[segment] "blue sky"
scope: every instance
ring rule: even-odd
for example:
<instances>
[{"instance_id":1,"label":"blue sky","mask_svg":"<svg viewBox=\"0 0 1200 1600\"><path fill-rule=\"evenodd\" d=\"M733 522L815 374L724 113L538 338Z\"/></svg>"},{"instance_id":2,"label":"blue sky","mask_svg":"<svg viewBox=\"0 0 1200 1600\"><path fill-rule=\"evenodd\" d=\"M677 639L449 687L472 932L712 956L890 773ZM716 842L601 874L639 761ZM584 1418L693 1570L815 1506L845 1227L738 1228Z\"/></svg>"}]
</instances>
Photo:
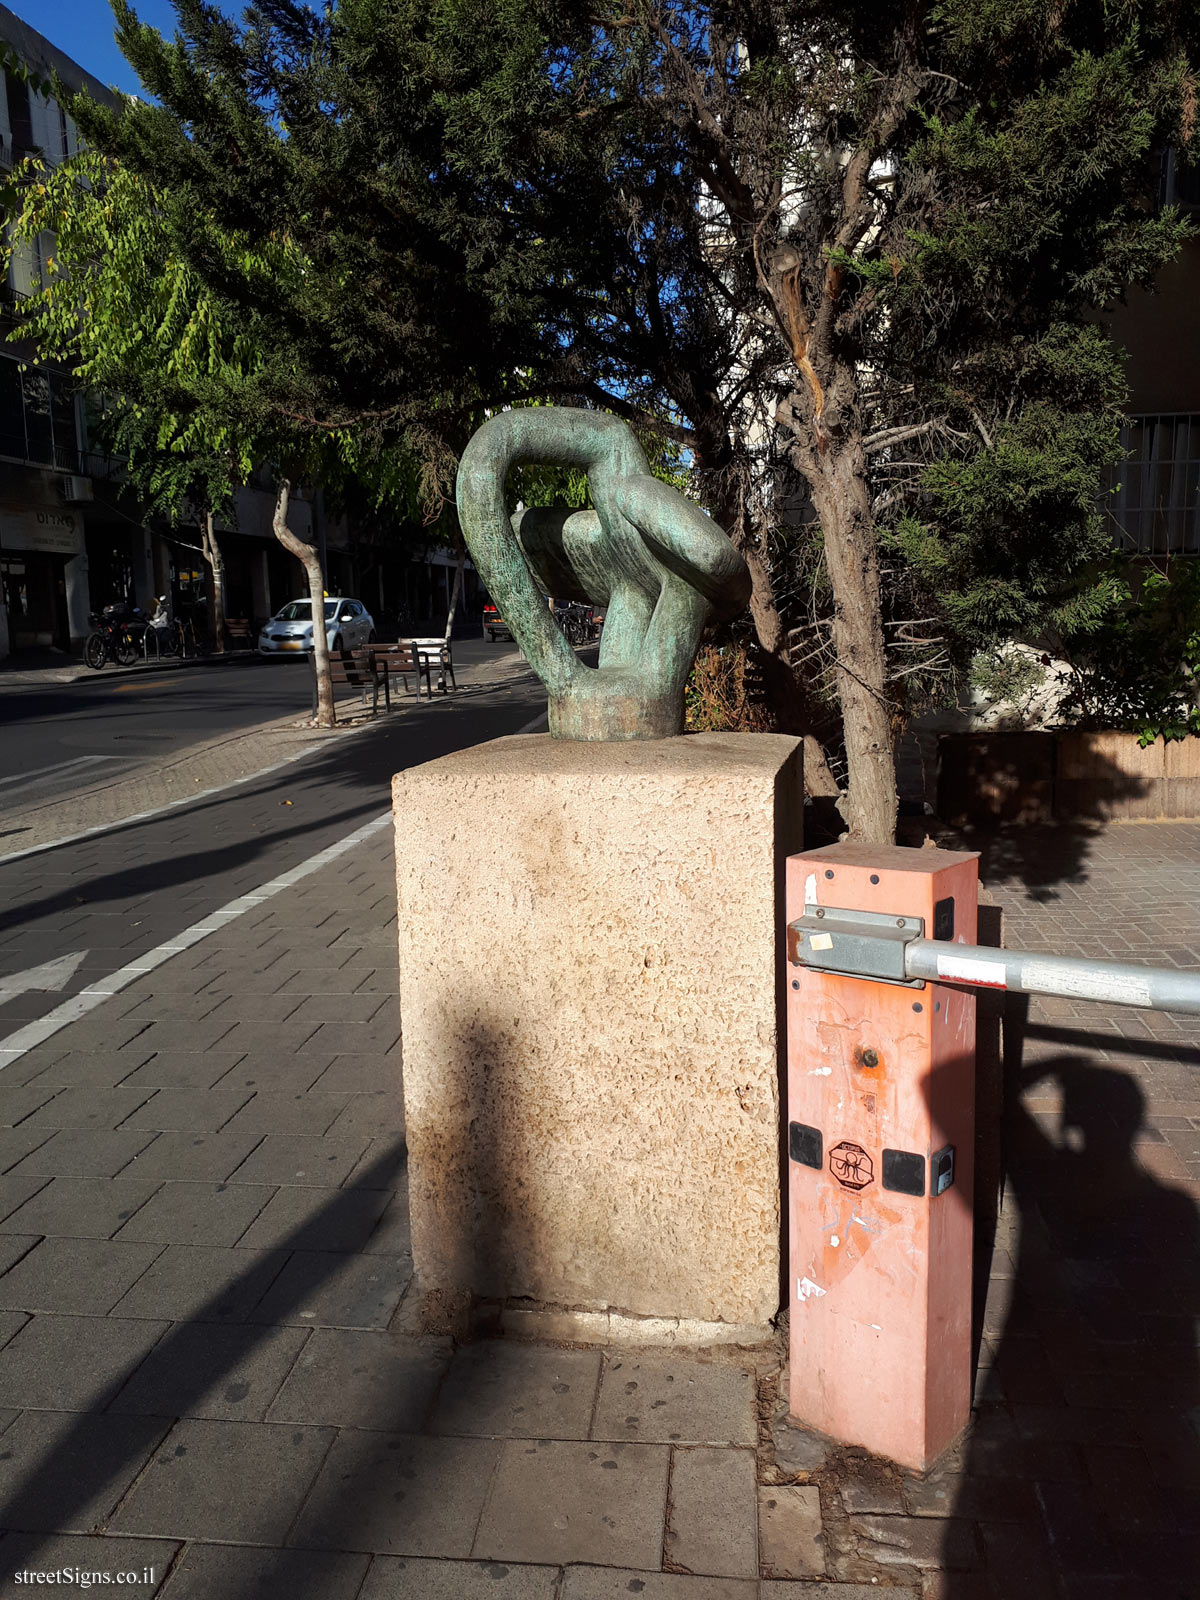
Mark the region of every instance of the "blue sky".
<instances>
[{"instance_id":1,"label":"blue sky","mask_svg":"<svg viewBox=\"0 0 1200 1600\"><path fill-rule=\"evenodd\" d=\"M36 0L4 0L10 10L104 83L135 93L139 91L138 81L114 42L114 21L107 0ZM174 33L175 15L169 0L135 0L135 9L141 19L167 34ZM226 3L222 8L236 15L242 6Z\"/></svg>"}]
</instances>

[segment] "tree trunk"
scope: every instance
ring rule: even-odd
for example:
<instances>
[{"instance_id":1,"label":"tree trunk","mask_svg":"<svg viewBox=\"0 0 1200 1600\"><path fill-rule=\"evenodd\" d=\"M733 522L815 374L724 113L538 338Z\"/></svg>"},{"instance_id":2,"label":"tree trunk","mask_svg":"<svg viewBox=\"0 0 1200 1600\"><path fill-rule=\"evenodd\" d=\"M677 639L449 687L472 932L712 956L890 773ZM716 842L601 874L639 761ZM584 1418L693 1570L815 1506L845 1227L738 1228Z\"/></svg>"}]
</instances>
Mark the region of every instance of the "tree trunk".
<instances>
[{"instance_id":1,"label":"tree trunk","mask_svg":"<svg viewBox=\"0 0 1200 1600\"><path fill-rule=\"evenodd\" d=\"M451 643L451 636L462 588L466 551L455 517L455 529L454 540L456 551L456 564L447 617L444 639L445 646L449 647Z\"/></svg>"},{"instance_id":2,"label":"tree trunk","mask_svg":"<svg viewBox=\"0 0 1200 1600\"><path fill-rule=\"evenodd\" d=\"M818 730L823 718L812 694L796 674L789 660L785 626L777 605L769 570L758 548L755 532L728 487L728 473L720 470L729 451L728 433L722 417L713 417L708 434L717 444L700 461L709 468L708 478L715 488L714 507L717 522L727 533L745 561L751 577L750 613L762 656L765 696L779 731L803 736L805 791L812 797L832 798L840 789L830 767Z\"/></svg>"},{"instance_id":3,"label":"tree trunk","mask_svg":"<svg viewBox=\"0 0 1200 1600\"><path fill-rule=\"evenodd\" d=\"M835 671L849 771L848 791L840 806L851 839L876 844L894 844L898 808L891 713L886 694L886 671L877 546L860 440L853 439L836 452L833 447L819 457L820 468L809 476L812 499L822 528L826 562L834 597L833 639L836 656Z\"/></svg>"},{"instance_id":4,"label":"tree trunk","mask_svg":"<svg viewBox=\"0 0 1200 1600\"><path fill-rule=\"evenodd\" d=\"M314 672L316 676L318 705L316 721L318 726L330 728L336 724L324 611L324 577L317 549L298 538L288 527L287 520L291 483L285 479L280 484L273 522L274 534L283 547L302 563L308 579L313 621Z\"/></svg>"},{"instance_id":5,"label":"tree trunk","mask_svg":"<svg viewBox=\"0 0 1200 1600\"><path fill-rule=\"evenodd\" d=\"M208 606L210 632L213 636L215 653L223 653L225 648L225 572L223 558L214 530L214 519L211 510L207 510L199 521L199 528L203 553L211 573L211 591Z\"/></svg>"}]
</instances>

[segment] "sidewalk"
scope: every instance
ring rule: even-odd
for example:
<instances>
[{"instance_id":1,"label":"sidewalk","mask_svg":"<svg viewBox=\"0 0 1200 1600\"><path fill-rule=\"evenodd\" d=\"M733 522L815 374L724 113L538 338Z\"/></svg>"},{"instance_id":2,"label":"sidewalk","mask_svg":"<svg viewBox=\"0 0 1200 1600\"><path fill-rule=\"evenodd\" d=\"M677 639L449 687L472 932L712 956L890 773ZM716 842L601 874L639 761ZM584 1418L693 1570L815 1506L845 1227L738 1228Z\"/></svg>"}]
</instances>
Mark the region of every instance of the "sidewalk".
<instances>
[{"instance_id":1,"label":"sidewalk","mask_svg":"<svg viewBox=\"0 0 1200 1600\"><path fill-rule=\"evenodd\" d=\"M1010 1182L990 1270L974 1428L925 1482L782 1425L781 1375L775 1351L683 1355L483 1342L460 1348L412 1333L390 846L387 830L213 932L10 1066L0 1083L0 1522L0 1597L27 1591L12 1574L64 1566L154 1574L133 1592L176 1600L804 1600L986 1600L1199 1594L1200 1399L1195 1328L1200 1305L1200 1049L1187 1020L1047 1002L1026 1018L1011 1071L1028 1086L1010 1126ZM1084 837L1057 830L992 847L990 885L1007 908L1009 944L1200 964L1200 825L1126 826Z\"/></svg>"}]
</instances>

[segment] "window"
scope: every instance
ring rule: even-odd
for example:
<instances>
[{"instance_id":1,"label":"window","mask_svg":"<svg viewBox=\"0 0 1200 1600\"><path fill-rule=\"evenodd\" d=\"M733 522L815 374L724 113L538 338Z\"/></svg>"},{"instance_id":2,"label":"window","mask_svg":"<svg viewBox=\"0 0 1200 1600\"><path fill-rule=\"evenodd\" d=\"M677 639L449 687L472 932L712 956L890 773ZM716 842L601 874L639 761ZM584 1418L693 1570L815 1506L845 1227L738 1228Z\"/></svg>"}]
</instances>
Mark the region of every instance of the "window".
<instances>
[{"instance_id":1,"label":"window","mask_svg":"<svg viewBox=\"0 0 1200 1600\"><path fill-rule=\"evenodd\" d=\"M75 395L67 377L43 368L29 368L23 371L16 360L0 358L0 454L70 472L79 471L79 445Z\"/></svg>"},{"instance_id":2,"label":"window","mask_svg":"<svg viewBox=\"0 0 1200 1600\"><path fill-rule=\"evenodd\" d=\"M1122 441L1129 457L1114 470L1107 506L1119 543L1138 552L1155 555L1176 554L1200 554L1200 414L1173 413L1131 418L1122 432Z\"/></svg>"}]
</instances>

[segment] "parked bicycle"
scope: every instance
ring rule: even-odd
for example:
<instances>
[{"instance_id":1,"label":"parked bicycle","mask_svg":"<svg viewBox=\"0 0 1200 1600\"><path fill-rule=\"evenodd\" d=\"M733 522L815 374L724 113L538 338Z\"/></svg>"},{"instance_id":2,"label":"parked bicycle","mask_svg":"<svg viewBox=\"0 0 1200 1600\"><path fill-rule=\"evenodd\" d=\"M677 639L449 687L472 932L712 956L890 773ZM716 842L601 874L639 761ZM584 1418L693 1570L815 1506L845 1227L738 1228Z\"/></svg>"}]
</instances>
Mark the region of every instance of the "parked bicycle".
<instances>
[{"instance_id":1,"label":"parked bicycle","mask_svg":"<svg viewBox=\"0 0 1200 1600\"><path fill-rule=\"evenodd\" d=\"M120 604L105 607L101 612L89 614L89 622L92 628L84 644L84 662L90 668L98 670L110 659L121 665L130 665L137 661L142 652L145 621L137 611Z\"/></svg>"}]
</instances>

